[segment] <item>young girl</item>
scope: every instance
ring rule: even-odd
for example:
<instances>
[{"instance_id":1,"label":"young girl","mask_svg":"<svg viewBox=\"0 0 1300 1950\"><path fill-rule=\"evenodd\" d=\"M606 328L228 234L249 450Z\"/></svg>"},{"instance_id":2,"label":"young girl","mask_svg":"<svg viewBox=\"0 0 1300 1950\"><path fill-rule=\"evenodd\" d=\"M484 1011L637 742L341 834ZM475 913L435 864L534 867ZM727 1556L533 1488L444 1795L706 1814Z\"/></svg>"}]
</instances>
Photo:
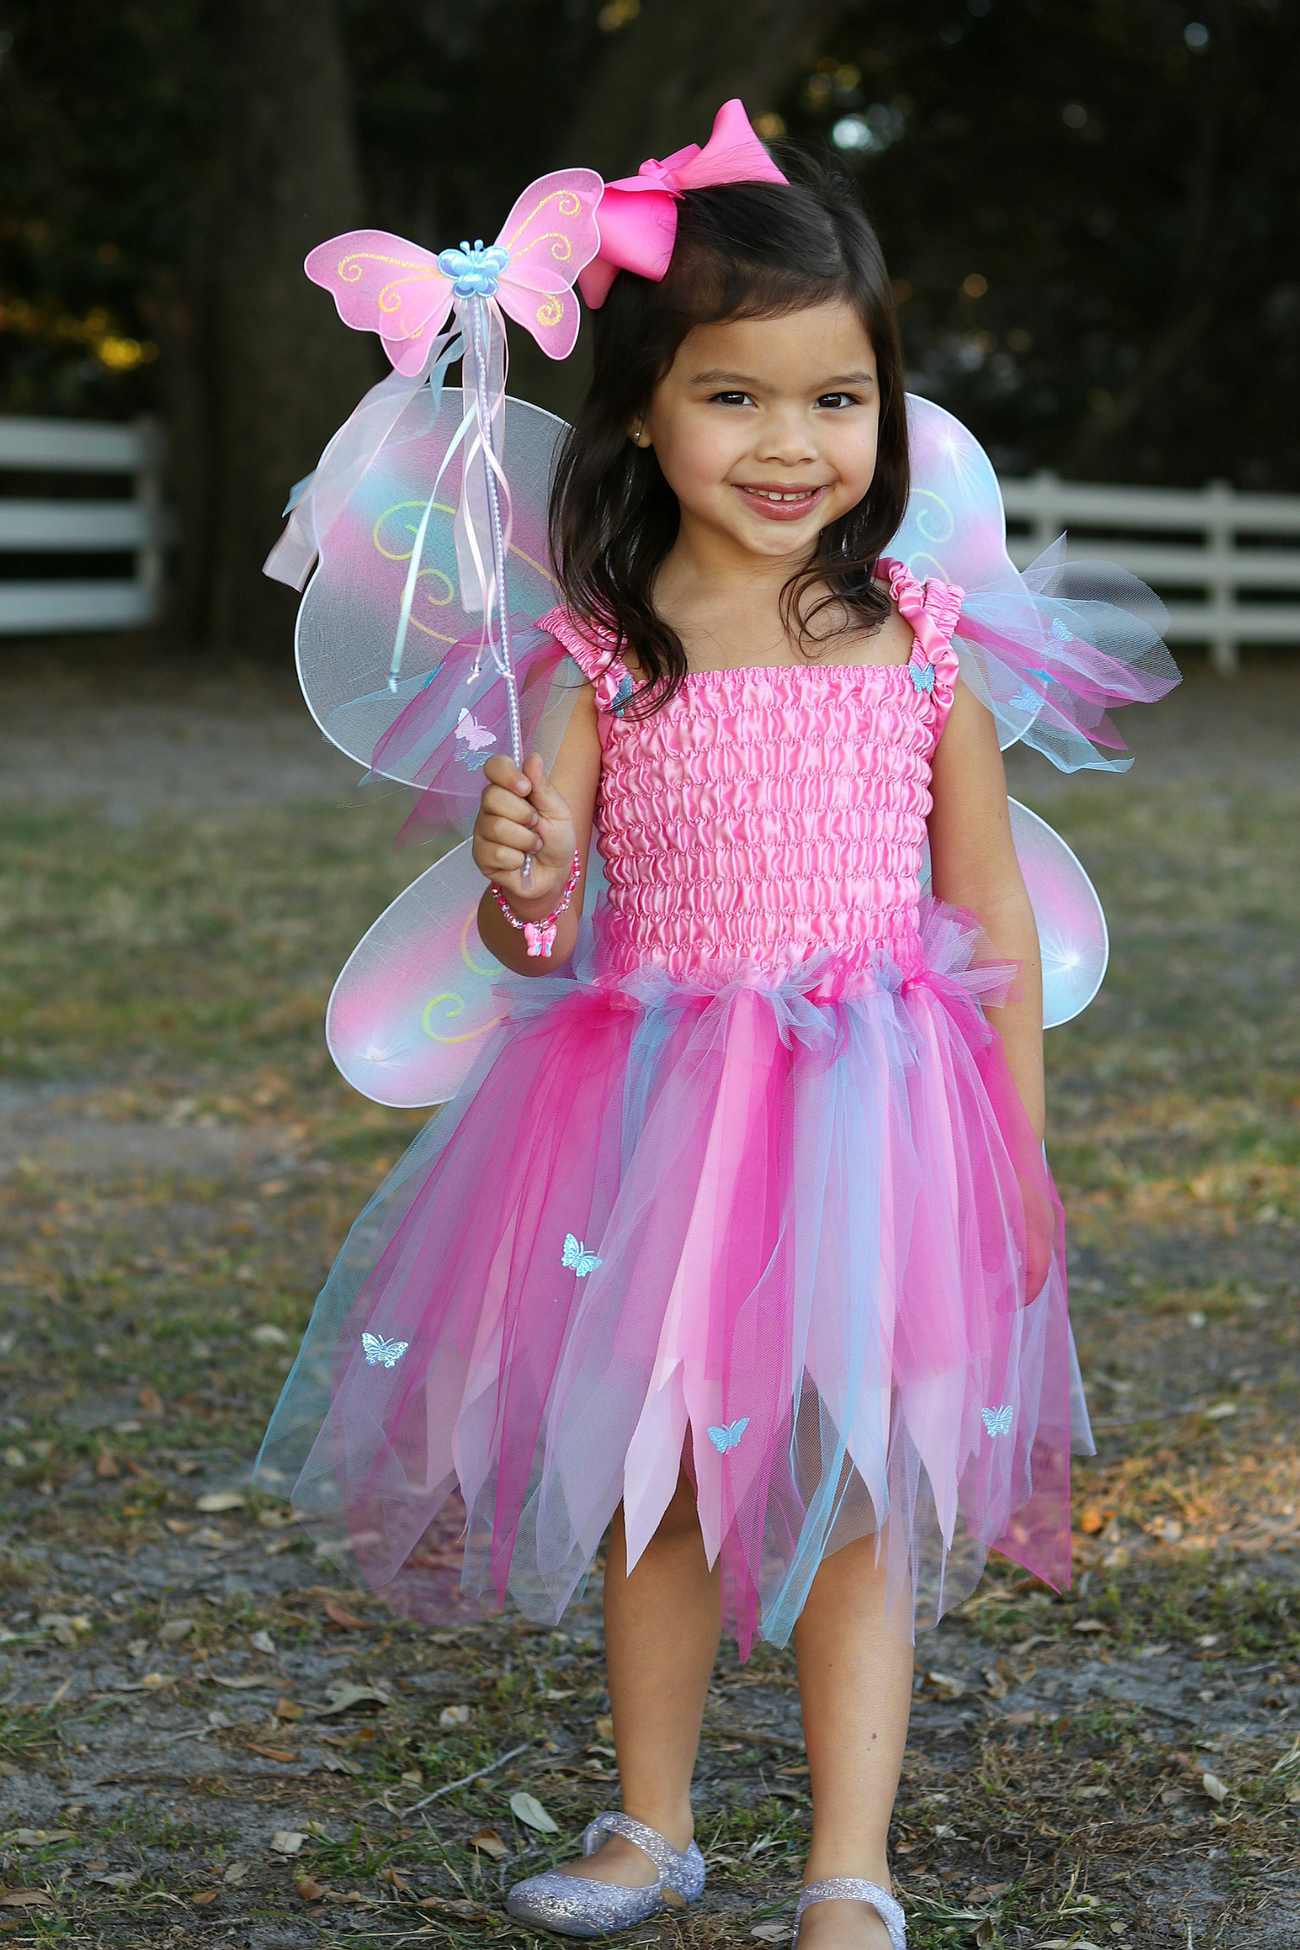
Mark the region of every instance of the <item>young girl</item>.
<instances>
[{"instance_id":1,"label":"young girl","mask_svg":"<svg viewBox=\"0 0 1300 1950\"><path fill-rule=\"evenodd\" d=\"M512 1914L572 1936L604 1935L704 1889L689 1788L720 1631L795 1643L814 1815L799 1921L803 1950L904 1945L885 1852L910 1710L913 1622L967 1596L993 1546L1063 1586L1068 1580L1068 1451L1089 1440L1068 1329L1060 1209L1045 1164L1039 942L1012 835L988 673L1046 659L1032 704L1095 726L1099 704L1168 688L1147 647L1145 691L1093 628L1086 655L1044 597L1032 651L941 580L921 584L887 550L909 503L908 422L891 288L875 236L846 188L813 173L788 183L758 149L757 179L677 192L667 270L597 277L592 389L564 448L552 495L552 537L563 602L540 622L585 679L552 764L489 756L473 836L482 941L515 977L497 990L506 1018L469 1080L386 1188L342 1254L349 1300L322 1443L336 1484L365 1477L345 1512L358 1555L398 1562L455 1485L468 1507L465 1580L553 1621L583 1580L606 1533L605 1641L623 1807L588 1828L585 1859L515 1886ZM578 934L594 838L608 885L589 945ZM962 682L953 632L988 651Z\"/></svg>"}]
</instances>

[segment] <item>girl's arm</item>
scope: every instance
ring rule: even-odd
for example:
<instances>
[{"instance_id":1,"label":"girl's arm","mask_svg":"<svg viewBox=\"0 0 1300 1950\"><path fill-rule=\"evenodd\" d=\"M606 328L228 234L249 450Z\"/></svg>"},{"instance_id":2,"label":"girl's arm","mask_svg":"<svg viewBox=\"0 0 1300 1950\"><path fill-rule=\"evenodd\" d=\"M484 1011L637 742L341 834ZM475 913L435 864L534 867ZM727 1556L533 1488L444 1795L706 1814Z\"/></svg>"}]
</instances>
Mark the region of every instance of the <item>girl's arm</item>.
<instances>
[{"instance_id":1,"label":"girl's arm","mask_svg":"<svg viewBox=\"0 0 1300 1950\"><path fill-rule=\"evenodd\" d=\"M523 932L510 926L487 891L478 908L479 935L489 950L505 967L519 974L550 975L570 957L576 944L601 760L594 689L587 683L575 703L549 778L536 752L527 758L522 772L504 754L491 757L485 767L485 784L473 832L472 853L476 865L488 880L497 882L520 921L543 921L552 913L571 874L575 848L583 870L564 914L559 918L555 943L550 955L529 957ZM533 886L525 893L518 876L526 852L533 859Z\"/></svg>"},{"instance_id":2,"label":"girl's arm","mask_svg":"<svg viewBox=\"0 0 1300 1950\"><path fill-rule=\"evenodd\" d=\"M1008 810L1005 776L993 718L962 682L957 683L953 705L933 760L933 808L929 821L933 890L940 900L974 914L982 923L993 958L1016 961L1020 970L1016 999L987 1012L999 1033L1013 1080L1039 1139L1044 1135L1045 1113L1042 1045L1042 992L1040 950L1035 922L1014 847Z\"/></svg>"}]
</instances>

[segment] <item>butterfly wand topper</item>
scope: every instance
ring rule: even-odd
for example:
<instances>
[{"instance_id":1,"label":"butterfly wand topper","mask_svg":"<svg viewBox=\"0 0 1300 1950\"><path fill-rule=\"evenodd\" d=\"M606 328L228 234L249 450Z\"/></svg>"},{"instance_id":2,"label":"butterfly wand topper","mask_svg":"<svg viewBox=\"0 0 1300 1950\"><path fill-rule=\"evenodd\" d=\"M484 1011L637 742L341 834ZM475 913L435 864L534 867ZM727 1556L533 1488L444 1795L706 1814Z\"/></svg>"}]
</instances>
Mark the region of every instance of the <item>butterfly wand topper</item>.
<instances>
[{"instance_id":1,"label":"butterfly wand topper","mask_svg":"<svg viewBox=\"0 0 1300 1950\"><path fill-rule=\"evenodd\" d=\"M444 473L454 453L461 454L461 483L453 526L462 609L483 616L479 656L470 680L476 683L484 654L490 656L507 690L507 714L513 759L521 768L524 757L505 580L511 529L510 489L502 463L505 390L508 361L505 316L527 329L547 356L561 360L574 349L581 314L573 285L601 247L596 213L605 184L591 169L569 168L541 176L518 197L496 241L485 247L481 240L435 254L383 230L347 232L314 248L305 261L307 275L333 295L340 316L350 327L379 334L401 396L428 383L439 397L447 366L461 358L463 419L449 443L417 528L395 628L388 683L396 691L427 535ZM354 477L357 463L343 428L308 485L316 503L328 504L332 449Z\"/></svg>"}]
</instances>

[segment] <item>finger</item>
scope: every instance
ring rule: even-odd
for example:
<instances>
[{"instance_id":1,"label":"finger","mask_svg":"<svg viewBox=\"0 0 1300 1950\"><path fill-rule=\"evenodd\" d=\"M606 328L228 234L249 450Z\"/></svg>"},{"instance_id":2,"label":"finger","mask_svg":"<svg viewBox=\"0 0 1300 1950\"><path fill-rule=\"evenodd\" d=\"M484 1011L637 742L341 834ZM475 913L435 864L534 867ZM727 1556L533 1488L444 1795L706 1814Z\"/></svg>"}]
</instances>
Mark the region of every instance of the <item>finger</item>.
<instances>
[{"instance_id":1,"label":"finger","mask_svg":"<svg viewBox=\"0 0 1300 1950\"><path fill-rule=\"evenodd\" d=\"M502 818L481 818L476 824L476 833L486 843L501 845L529 852L540 852L544 843L539 835L515 821Z\"/></svg>"},{"instance_id":2,"label":"finger","mask_svg":"<svg viewBox=\"0 0 1300 1950\"><path fill-rule=\"evenodd\" d=\"M519 849L496 843L476 840L473 849L474 862L481 872L490 878L498 880L503 876L515 873L522 867L525 856Z\"/></svg>"},{"instance_id":3,"label":"finger","mask_svg":"<svg viewBox=\"0 0 1300 1950\"><path fill-rule=\"evenodd\" d=\"M533 789L532 781L516 765L507 754L496 754L488 759L484 767L484 776L492 785L509 790L516 796L528 797Z\"/></svg>"},{"instance_id":4,"label":"finger","mask_svg":"<svg viewBox=\"0 0 1300 1950\"><path fill-rule=\"evenodd\" d=\"M480 804L482 814L510 819L525 825L533 825L537 823L538 816L529 802L521 799L513 792L506 788L493 786L482 793Z\"/></svg>"},{"instance_id":5,"label":"finger","mask_svg":"<svg viewBox=\"0 0 1300 1950\"><path fill-rule=\"evenodd\" d=\"M532 803L543 818L569 818L569 809L566 802L554 787L547 776L540 755L532 752L525 761L525 773L530 783Z\"/></svg>"}]
</instances>

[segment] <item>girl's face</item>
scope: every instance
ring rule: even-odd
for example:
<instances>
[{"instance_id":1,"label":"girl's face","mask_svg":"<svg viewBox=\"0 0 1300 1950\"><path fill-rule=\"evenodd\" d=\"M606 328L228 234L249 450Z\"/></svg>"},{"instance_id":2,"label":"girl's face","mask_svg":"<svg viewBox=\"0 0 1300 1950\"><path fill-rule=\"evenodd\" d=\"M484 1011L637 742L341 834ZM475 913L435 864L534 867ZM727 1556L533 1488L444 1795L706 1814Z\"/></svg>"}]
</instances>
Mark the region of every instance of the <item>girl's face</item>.
<instances>
[{"instance_id":1,"label":"girl's face","mask_svg":"<svg viewBox=\"0 0 1300 1950\"><path fill-rule=\"evenodd\" d=\"M655 450L662 472L682 507L682 539L711 537L754 557L808 557L821 530L862 501L875 469L879 412L876 363L869 336L850 304L837 300L774 318L740 319L692 328L631 434Z\"/></svg>"}]
</instances>

